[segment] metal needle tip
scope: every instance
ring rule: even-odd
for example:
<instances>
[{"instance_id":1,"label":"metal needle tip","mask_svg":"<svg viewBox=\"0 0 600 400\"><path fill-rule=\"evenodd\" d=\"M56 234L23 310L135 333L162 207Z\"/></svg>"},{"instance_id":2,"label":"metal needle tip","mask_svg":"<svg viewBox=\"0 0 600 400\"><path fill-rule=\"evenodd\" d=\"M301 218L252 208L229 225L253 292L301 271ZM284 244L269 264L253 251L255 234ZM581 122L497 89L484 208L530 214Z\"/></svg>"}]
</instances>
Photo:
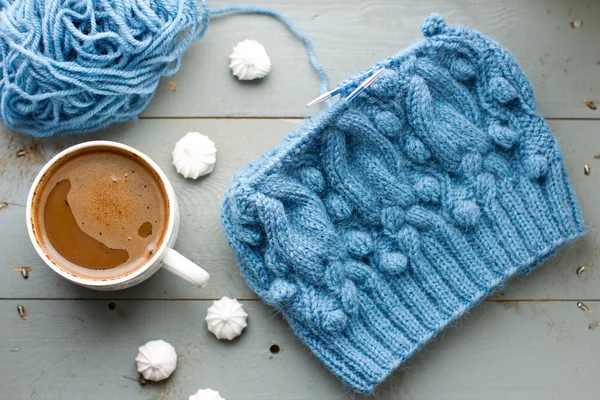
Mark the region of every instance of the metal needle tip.
<instances>
[{"instance_id":1,"label":"metal needle tip","mask_svg":"<svg viewBox=\"0 0 600 400\"><path fill-rule=\"evenodd\" d=\"M363 90L370 86L385 69L385 66L373 73L366 79L353 91L345 98L346 101L350 101L360 94ZM327 92L322 94L307 104L307 107L320 103L329 99L334 96L338 95L342 90L339 86Z\"/></svg>"},{"instance_id":2,"label":"metal needle tip","mask_svg":"<svg viewBox=\"0 0 600 400\"><path fill-rule=\"evenodd\" d=\"M353 100L355 98L374 82L381 74L385 69L385 67L383 67L375 72L366 79L353 91L344 99L348 102Z\"/></svg>"},{"instance_id":3,"label":"metal needle tip","mask_svg":"<svg viewBox=\"0 0 600 400\"><path fill-rule=\"evenodd\" d=\"M340 92L340 89L341 88L337 87L327 92L322 94L307 104L307 107L323 102L336 95Z\"/></svg>"}]
</instances>

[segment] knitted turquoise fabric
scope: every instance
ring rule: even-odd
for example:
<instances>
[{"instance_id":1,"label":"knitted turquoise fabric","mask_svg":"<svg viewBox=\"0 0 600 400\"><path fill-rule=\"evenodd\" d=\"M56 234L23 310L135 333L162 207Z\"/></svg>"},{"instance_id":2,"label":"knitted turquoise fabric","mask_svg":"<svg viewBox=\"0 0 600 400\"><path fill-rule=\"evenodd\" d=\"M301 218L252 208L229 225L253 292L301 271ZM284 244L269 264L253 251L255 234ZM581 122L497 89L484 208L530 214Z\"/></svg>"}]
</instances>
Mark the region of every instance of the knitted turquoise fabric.
<instances>
[{"instance_id":1,"label":"knitted turquoise fabric","mask_svg":"<svg viewBox=\"0 0 600 400\"><path fill-rule=\"evenodd\" d=\"M280 310L297 335L331 371L354 390L369 393L396 368L444 328L516 274L529 272L567 243L585 232L583 222L556 142L542 117L536 111L532 88L512 56L494 41L463 26L447 26L439 15L431 15L422 26L425 40L371 68L387 70L361 95L349 103L343 100L312 120L234 178L222 204L224 230L249 286L270 305ZM341 84L346 95L368 76L366 71Z\"/></svg>"}]
</instances>

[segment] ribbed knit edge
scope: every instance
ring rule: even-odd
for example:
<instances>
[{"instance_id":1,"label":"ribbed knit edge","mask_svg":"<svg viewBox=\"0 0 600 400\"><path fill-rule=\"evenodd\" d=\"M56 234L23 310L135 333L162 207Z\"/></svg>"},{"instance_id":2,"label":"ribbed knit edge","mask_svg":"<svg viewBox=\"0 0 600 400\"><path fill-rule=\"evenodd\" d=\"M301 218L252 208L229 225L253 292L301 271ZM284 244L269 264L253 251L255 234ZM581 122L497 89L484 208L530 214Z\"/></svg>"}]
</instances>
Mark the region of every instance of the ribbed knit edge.
<instances>
[{"instance_id":1,"label":"ribbed knit edge","mask_svg":"<svg viewBox=\"0 0 600 400\"><path fill-rule=\"evenodd\" d=\"M474 232L460 232L450 222L422 236L422 250L411 273L393 280L382 276L377 279L377 286L364 291L361 296L363 310L344 333L336 335L320 332L284 312L290 324L296 333L326 365L332 371L347 385L360 392L369 394L396 369L442 330L492 293L508 279L520 273L528 273L553 255L567 243L583 235L585 230L580 212L561 160L557 159L552 164L545 178L539 182L522 177L499 184L496 198L484 207L484 216L479 227ZM441 285L438 291L425 285ZM447 260L443 265L436 261Z\"/></svg>"}]
</instances>

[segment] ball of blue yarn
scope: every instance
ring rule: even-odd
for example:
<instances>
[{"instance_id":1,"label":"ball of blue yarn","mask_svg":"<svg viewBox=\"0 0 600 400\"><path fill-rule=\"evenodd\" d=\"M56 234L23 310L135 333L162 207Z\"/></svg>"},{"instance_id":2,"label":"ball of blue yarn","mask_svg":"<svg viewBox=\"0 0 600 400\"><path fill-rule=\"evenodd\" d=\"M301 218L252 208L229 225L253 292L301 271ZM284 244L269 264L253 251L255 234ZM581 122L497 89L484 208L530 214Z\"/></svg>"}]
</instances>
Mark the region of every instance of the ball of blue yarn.
<instances>
[{"instance_id":1,"label":"ball of blue yarn","mask_svg":"<svg viewBox=\"0 0 600 400\"><path fill-rule=\"evenodd\" d=\"M8 127L36 136L46 136L98 130L113 124L133 119L148 105L162 76L173 74L179 68L181 56L192 42L203 35L208 25L209 11L204 3L190 0L0 0L0 117Z\"/></svg>"}]
</instances>

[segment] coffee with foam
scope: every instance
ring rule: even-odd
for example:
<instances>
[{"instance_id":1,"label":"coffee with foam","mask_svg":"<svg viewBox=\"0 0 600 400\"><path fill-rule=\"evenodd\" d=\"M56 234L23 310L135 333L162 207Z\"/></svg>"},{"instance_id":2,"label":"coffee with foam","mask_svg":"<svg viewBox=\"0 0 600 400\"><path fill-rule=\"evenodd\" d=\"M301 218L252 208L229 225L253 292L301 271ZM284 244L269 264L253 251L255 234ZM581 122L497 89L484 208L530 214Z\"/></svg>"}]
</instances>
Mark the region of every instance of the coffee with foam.
<instances>
[{"instance_id":1,"label":"coffee with foam","mask_svg":"<svg viewBox=\"0 0 600 400\"><path fill-rule=\"evenodd\" d=\"M70 273L81 277L95 279L112 278L133 272L145 264L164 240L169 218L169 202L164 186L156 172L142 159L134 154L108 147L84 149L71 154L60 160L45 173L33 196L32 217L35 237L42 248L59 267Z\"/></svg>"}]
</instances>

